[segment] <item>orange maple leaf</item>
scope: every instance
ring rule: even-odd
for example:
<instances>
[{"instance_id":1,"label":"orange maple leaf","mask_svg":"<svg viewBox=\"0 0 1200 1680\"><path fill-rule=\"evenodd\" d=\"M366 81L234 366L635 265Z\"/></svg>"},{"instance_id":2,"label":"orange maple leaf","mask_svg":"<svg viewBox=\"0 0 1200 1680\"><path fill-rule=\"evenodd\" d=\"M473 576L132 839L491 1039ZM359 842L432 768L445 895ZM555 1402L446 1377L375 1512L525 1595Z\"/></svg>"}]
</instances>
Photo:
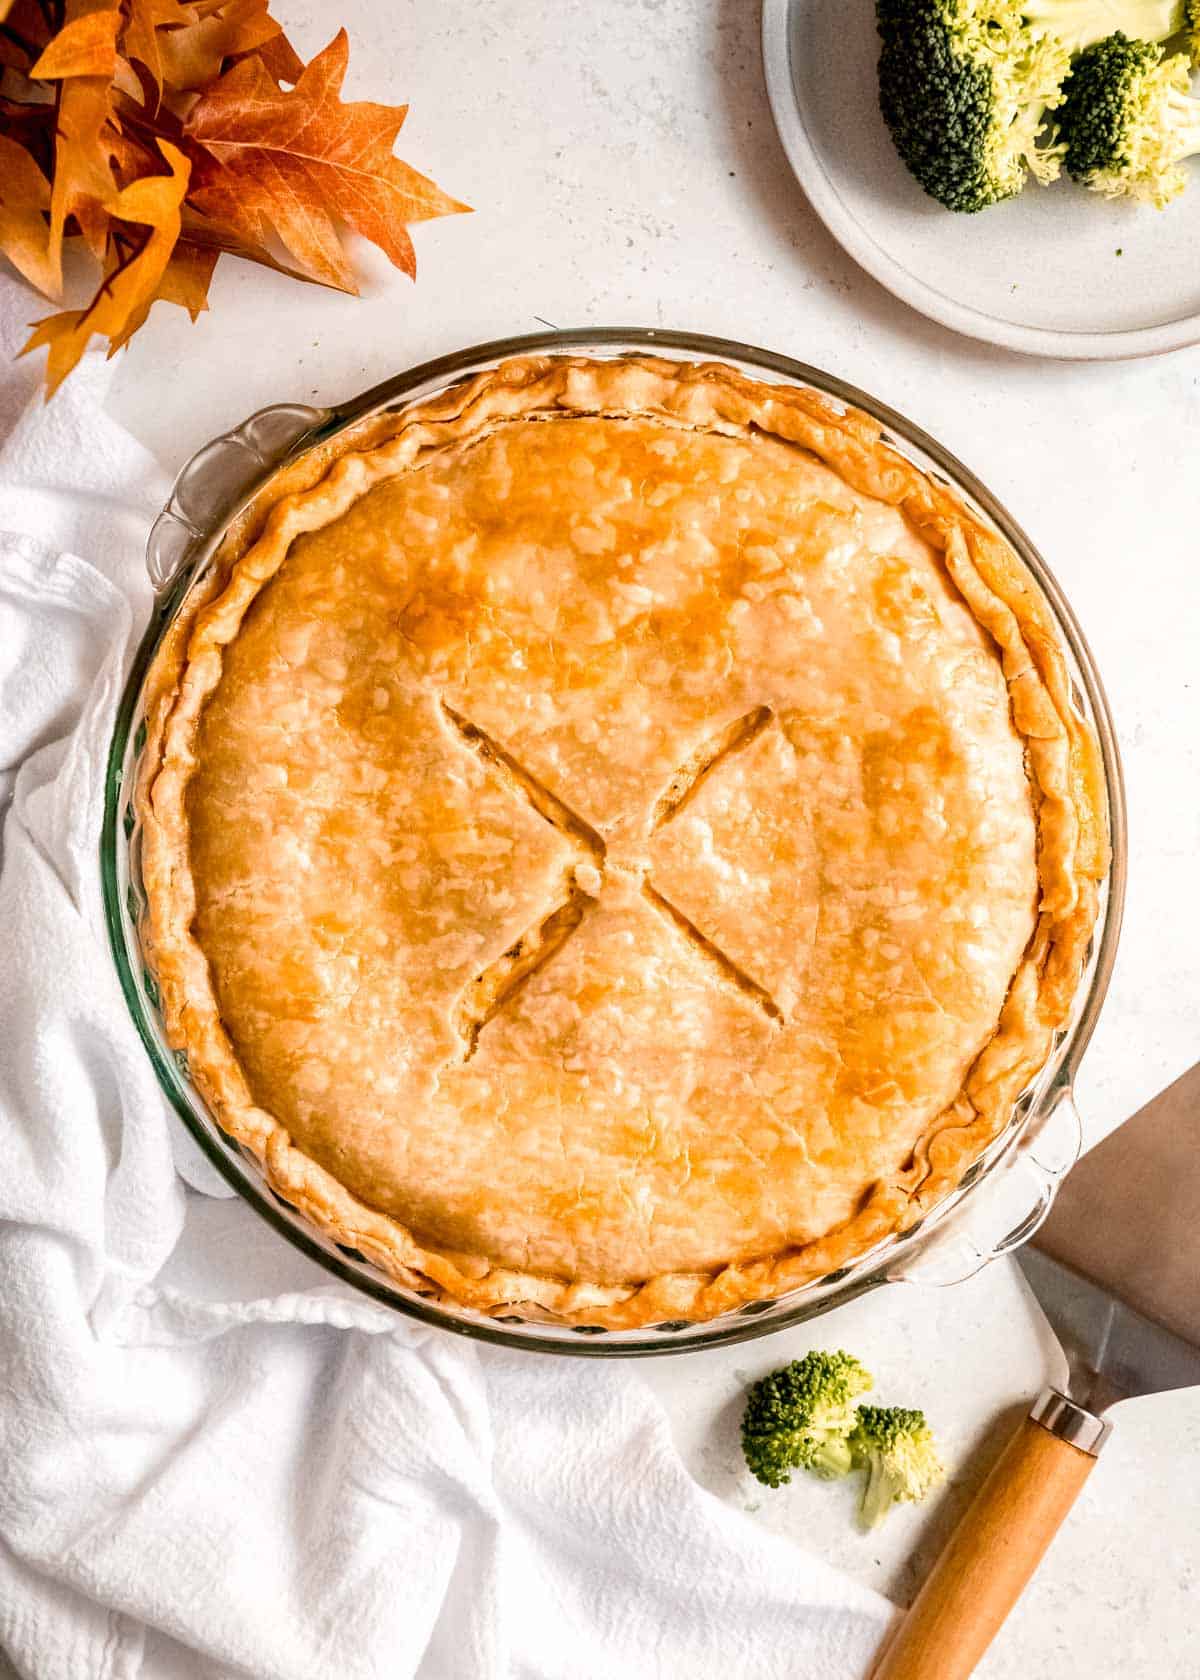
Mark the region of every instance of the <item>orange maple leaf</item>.
<instances>
[{"instance_id":1,"label":"orange maple leaf","mask_svg":"<svg viewBox=\"0 0 1200 1680\"><path fill-rule=\"evenodd\" d=\"M408 109L369 102L342 103L339 95L348 60L348 41L344 29L304 70L292 92L278 88L256 55L240 61L199 98L184 122L193 168L190 203L250 245L263 246L273 234L309 277L347 292L358 292L334 219L339 218L381 248L398 269L415 276L415 254L405 225L468 209L392 154L392 146Z\"/></svg>"},{"instance_id":2,"label":"orange maple leaf","mask_svg":"<svg viewBox=\"0 0 1200 1680\"><path fill-rule=\"evenodd\" d=\"M161 287L181 229L181 208L188 186L190 166L186 157L166 140L159 144L171 174L141 177L113 196L104 207L111 222L106 272L92 301L82 310L64 311L38 321L21 355L45 345L49 350L47 369L47 398L52 394L82 356L92 335L107 335L110 355L122 346L143 323ZM130 223L145 231L131 237L123 226Z\"/></svg>"},{"instance_id":3,"label":"orange maple leaf","mask_svg":"<svg viewBox=\"0 0 1200 1680\"><path fill-rule=\"evenodd\" d=\"M280 24L268 15L268 0L229 0L226 4L185 28L163 32L160 43L164 77L174 90L198 91L217 78L226 59L260 48L282 33Z\"/></svg>"},{"instance_id":4,"label":"orange maple leaf","mask_svg":"<svg viewBox=\"0 0 1200 1680\"><path fill-rule=\"evenodd\" d=\"M204 249L231 255L266 267L301 282L308 283L309 277L296 268L290 267L264 247L243 240L231 229L211 220L192 208L190 203L184 203L182 238Z\"/></svg>"},{"instance_id":5,"label":"orange maple leaf","mask_svg":"<svg viewBox=\"0 0 1200 1680\"><path fill-rule=\"evenodd\" d=\"M99 9L75 17L54 37L28 72L31 78L49 80L81 76L102 76L111 78L116 68L116 41L122 17L116 9Z\"/></svg>"},{"instance_id":6,"label":"orange maple leaf","mask_svg":"<svg viewBox=\"0 0 1200 1680\"><path fill-rule=\"evenodd\" d=\"M50 184L29 153L13 139L0 135L0 246L17 269L39 290L45 293L52 291L57 284L58 276L50 255L49 234L45 213L49 209L51 194Z\"/></svg>"},{"instance_id":7,"label":"orange maple leaf","mask_svg":"<svg viewBox=\"0 0 1200 1680\"><path fill-rule=\"evenodd\" d=\"M195 318L204 308L219 254L227 252L301 279L357 290L342 239L348 225L379 246L398 268L415 274L410 224L467 209L391 153L407 108L341 100L349 48L344 30L306 68L269 12L270 0L0 0L0 254L47 296L61 295L64 242L80 234L101 268L99 287L85 309L63 310L37 323L27 349L48 347L48 395L77 363L93 334L107 336L110 354L127 342L158 300L176 302Z\"/></svg>"},{"instance_id":8,"label":"orange maple leaf","mask_svg":"<svg viewBox=\"0 0 1200 1680\"><path fill-rule=\"evenodd\" d=\"M51 252L56 272L61 276L61 254L67 219L73 214L90 249L99 257L104 249L106 222L102 206L115 187L104 134L111 117L111 83L106 77L73 77L63 83L59 96L51 211Z\"/></svg>"},{"instance_id":9,"label":"orange maple leaf","mask_svg":"<svg viewBox=\"0 0 1200 1680\"><path fill-rule=\"evenodd\" d=\"M185 308L193 322L208 308L207 293L220 252L216 247L209 249L182 237L171 254L156 294L156 299L173 303Z\"/></svg>"},{"instance_id":10,"label":"orange maple leaf","mask_svg":"<svg viewBox=\"0 0 1200 1680\"><path fill-rule=\"evenodd\" d=\"M277 83L286 82L294 85L303 73L304 64L284 34L280 33L255 50L267 70Z\"/></svg>"},{"instance_id":11,"label":"orange maple leaf","mask_svg":"<svg viewBox=\"0 0 1200 1680\"><path fill-rule=\"evenodd\" d=\"M98 74L81 73L74 69L58 73L63 77L58 93L55 154L51 207L50 255L56 280L52 295L60 293L62 249L68 217L74 216L88 246L98 258L104 254L107 224L102 205L116 190L105 132L111 120L111 77L116 55L113 43L109 71ZM64 27L57 40L79 25L85 34L97 17L96 31L106 37L116 13L96 0L67 0ZM51 42L42 59L54 54L56 42ZM81 48L80 62L86 62L87 48Z\"/></svg>"},{"instance_id":12,"label":"orange maple leaf","mask_svg":"<svg viewBox=\"0 0 1200 1680\"><path fill-rule=\"evenodd\" d=\"M122 43L127 58L141 64L148 73L157 100L161 91L163 79L161 51L158 30L169 25L189 26L194 20L193 11L176 0L126 0L126 20L122 34Z\"/></svg>"}]
</instances>

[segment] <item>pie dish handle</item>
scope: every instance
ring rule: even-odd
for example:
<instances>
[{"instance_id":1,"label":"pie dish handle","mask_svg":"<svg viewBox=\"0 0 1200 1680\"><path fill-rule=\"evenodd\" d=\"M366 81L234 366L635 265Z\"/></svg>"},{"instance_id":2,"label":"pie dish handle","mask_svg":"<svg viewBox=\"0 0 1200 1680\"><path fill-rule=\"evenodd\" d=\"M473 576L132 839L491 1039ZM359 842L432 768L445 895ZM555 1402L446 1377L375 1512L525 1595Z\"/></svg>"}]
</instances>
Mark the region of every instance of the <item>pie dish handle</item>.
<instances>
[{"instance_id":1,"label":"pie dish handle","mask_svg":"<svg viewBox=\"0 0 1200 1680\"><path fill-rule=\"evenodd\" d=\"M202 446L182 467L175 480L169 500L150 531L146 553L147 570L156 593L161 594L174 583L208 536L235 512L267 477L303 446L332 418L331 411L294 402L263 408L238 427Z\"/></svg>"},{"instance_id":2,"label":"pie dish handle","mask_svg":"<svg viewBox=\"0 0 1200 1680\"><path fill-rule=\"evenodd\" d=\"M1070 1085L1059 1088L997 1176L995 1195L972 1198L970 1209L940 1225L912 1256L903 1258L887 1275L888 1282L908 1282L935 1288L948 1287L973 1277L994 1259L1012 1252L1032 1238L1047 1217L1062 1179L1078 1159L1082 1144L1082 1125Z\"/></svg>"}]
</instances>

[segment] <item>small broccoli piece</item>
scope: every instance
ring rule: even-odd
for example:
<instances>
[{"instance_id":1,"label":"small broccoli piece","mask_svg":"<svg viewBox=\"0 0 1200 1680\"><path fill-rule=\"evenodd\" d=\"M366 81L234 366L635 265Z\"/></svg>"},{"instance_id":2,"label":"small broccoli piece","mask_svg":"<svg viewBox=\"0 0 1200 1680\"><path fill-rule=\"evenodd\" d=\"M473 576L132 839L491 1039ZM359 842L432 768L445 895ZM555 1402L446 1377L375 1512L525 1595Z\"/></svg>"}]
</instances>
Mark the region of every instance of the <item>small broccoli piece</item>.
<instances>
[{"instance_id":1,"label":"small broccoli piece","mask_svg":"<svg viewBox=\"0 0 1200 1680\"><path fill-rule=\"evenodd\" d=\"M860 1508L861 1521L869 1529L879 1524L896 1501L919 1502L943 1479L945 1473L923 1411L905 1408L865 1405L858 1407L857 1422L848 1440L854 1465L867 1471L867 1480Z\"/></svg>"},{"instance_id":2,"label":"small broccoli piece","mask_svg":"<svg viewBox=\"0 0 1200 1680\"><path fill-rule=\"evenodd\" d=\"M853 1464L847 1438L855 1422L855 1400L873 1386L873 1378L857 1360L845 1352L814 1351L761 1379L750 1388L742 1423L742 1444L747 1465L758 1481L774 1489L790 1481L790 1470L802 1468L830 1478L848 1473Z\"/></svg>"},{"instance_id":3,"label":"small broccoli piece","mask_svg":"<svg viewBox=\"0 0 1200 1680\"><path fill-rule=\"evenodd\" d=\"M1187 157L1200 153L1200 101L1190 96L1189 66L1183 54L1164 57L1162 47L1117 33L1089 47L1078 57L1064 89L1064 100L1058 116L1058 140L1069 174L1092 189L1109 197L1130 197L1163 207L1185 189L1188 177L1180 165Z\"/></svg>"}]
</instances>

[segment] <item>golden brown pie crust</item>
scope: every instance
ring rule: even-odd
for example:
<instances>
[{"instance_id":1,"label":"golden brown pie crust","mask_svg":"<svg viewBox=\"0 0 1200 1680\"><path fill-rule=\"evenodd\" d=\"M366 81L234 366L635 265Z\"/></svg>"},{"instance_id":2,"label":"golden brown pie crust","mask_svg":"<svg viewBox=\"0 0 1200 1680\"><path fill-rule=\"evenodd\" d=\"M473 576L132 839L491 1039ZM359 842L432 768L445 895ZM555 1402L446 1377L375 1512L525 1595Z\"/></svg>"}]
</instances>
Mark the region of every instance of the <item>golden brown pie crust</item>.
<instances>
[{"instance_id":1,"label":"golden brown pie crust","mask_svg":"<svg viewBox=\"0 0 1200 1680\"><path fill-rule=\"evenodd\" d=\"M754 382L720 364L534 357L510 361L400 415L379 417L280 476L241 522L164 643L149 682L149 732L139 792L151 945L169 1035L224 1130L255 1153L280 1196L410 1287L478 1309L623 1328L715 1314L788 1291L842 1266L940 1201L998 1132L1070 1014L1108 864L1106 804L1097 743L1077 713L1056 626L1038 587L1006 543L885 443L875 422L806 391Z\"/></svg>"}]
</instances>

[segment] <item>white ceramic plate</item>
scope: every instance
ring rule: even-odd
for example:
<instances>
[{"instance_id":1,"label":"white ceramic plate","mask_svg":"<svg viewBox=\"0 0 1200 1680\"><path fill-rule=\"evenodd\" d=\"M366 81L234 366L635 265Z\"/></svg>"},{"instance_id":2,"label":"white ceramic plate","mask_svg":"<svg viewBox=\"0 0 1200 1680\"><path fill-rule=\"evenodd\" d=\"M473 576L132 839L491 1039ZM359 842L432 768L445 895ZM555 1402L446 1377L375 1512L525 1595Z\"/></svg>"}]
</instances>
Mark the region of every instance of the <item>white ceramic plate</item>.
<instances>
[{"instance_id":1,"label":"white ceramic plate","mask_svg":"<svg viewBox=\"0 0 1200 1680\"><path fill-rule=\"evenodd\" d=\"M1164 211L1126 202L1111 203L1065 180L1045 189L1032 182L1021 196L976 215L952 215L924 195L901 164L878 112L874 0L764 0L762 19L765 74L775 122L794 171L819 216L848 253L884 286L922 313L962 333L1019 351L1063 358L1108 359L1153 354L1200 342L1200 160L1189 165L1197 176L1183 196Z\"/></svg>"}]
</instances>

